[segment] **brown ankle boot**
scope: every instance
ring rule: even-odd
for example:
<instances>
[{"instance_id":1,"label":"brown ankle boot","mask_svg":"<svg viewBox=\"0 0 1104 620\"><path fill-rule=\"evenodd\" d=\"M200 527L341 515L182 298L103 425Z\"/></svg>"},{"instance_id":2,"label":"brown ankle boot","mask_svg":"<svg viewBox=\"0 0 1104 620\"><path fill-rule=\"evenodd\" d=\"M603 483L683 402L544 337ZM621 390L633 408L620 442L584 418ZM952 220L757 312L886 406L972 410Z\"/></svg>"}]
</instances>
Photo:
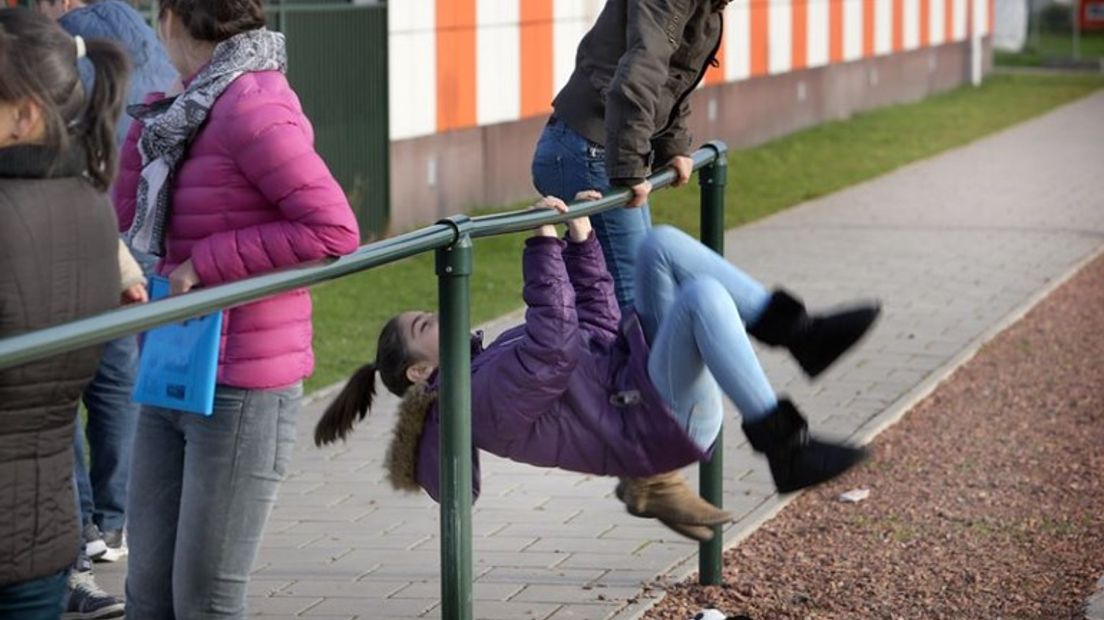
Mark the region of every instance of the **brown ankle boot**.
<instances>
[{"instance_id":1,"label":"brown ankle boot","mask_svg":"<svg viewBox=\"0 0 1104 620\"><path fill-rule=\"evenodd\" d=\"M716 507L706 501L693 491L677 471L673 471L644 478L624 478L617 488L616 493L625 505L628 512L635 516L647 518L656 518L667 523L695 526L709 526L727 523L733 520L732 514Z\"/></svg>"},{"instance_id":2,"label":"brown ankle boot","mask_svg":"<svg viewBox=\"0 0 1104 620\"><path fill-rule=\"evenodd\" d=\"M712 540L714 536L714 532L713 527L709 526L683 524L659 520L664 526L677 533L692 540L699 542L708 542Z\"/></svg>"}]
</instances>

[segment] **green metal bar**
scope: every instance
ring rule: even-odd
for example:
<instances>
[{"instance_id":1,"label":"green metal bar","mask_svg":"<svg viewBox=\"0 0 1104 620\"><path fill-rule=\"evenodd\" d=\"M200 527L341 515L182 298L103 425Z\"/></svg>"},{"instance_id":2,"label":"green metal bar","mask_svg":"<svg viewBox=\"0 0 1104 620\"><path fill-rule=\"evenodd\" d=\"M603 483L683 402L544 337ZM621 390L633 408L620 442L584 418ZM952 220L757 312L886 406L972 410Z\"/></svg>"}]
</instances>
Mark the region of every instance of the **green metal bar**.
<instances>
[{"instance_id":1,"label":"green metal bar","mask_svg":"<svg viewBox=\"0 0 1104 620\"><path fill-rule=\"evenodd\" d=\"M0 369L14 366L115 339L124 335L141 332L163 324L177 322L272 295L334 279L449 245L455 240L455 229L451 226L439 224L362 247L353 254L334 261L271 273L158 301L147 305L132 306L73 322L0 340Z\"/></svg>"},{"instance_id":2,"label":"green metal bar","mask_svg":"<svg viewBox=\"0 0 1104 620\"><path fill-rule=\"evenodd\" d=\"M471 221L466 217L460 216L448 220L455 228L458 238L456 244L437 250L436 260L439 289L440 398L441 430L439 439L440 475L441 579L442 618L446 620L470 620L472 616L472 531L471 527L472 481L470 307L469 282L472 271L472 240L467 231Z\"/></svg>"},{"instance_id":3,"label":"green metal bar","mask_svg":"<svg viewBox=\"0 0 1104 620\"><path fill-rule=\"evenodd\" d=\"M708 143L705 148L715 151L715 159L699 173L701 208L701 239L705 245L723 256L724 250L725 189L727 173L727 147L723 142L716 141ZM717 507L723 507L723 427L714 445L711 461L701 463L699 470L699 487L701 496ZM699 544L699 579L701 584L716 585L722 583L723 561L723 531L720 525L714 527L714 536L711 541Z\"/></svg>"}]
</instances>

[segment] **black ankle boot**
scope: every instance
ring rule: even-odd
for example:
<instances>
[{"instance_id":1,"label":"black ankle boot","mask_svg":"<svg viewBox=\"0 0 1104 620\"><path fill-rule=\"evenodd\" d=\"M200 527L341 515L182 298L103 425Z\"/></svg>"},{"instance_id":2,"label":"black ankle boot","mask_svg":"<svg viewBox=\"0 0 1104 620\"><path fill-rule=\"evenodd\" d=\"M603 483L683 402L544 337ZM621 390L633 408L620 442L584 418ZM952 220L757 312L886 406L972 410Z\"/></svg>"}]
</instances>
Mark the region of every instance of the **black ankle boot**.
<instances>
[{"instance_id":1,"label":"black ankle boot","mask_svg":"<svg viewBox=\"0 0 1104 620\"><path fill-rule=\"evenodd\" d=\"M863 460L868 455L865 448L827 442L811 437L808 433L807 422L790 400L783 399L765 419L752 423L743 423L743 430L753 448L766 455L777 490L781 493L791 492L823 482L835 477Z\"/></svg>"},{"instance_id":2,"label":"black ankle boot","mask_svg":"<svg viewBox=\"0 0 1104 620\"><path fill-rule=\"evenodd\" d=\"M766 309L754 325L748 326L748 333L767 345L787 347L809 377L815 377L824 371L865 334L879 315L881 306L876 303L866 303L840 309L829 313L809 316L802 302L784 290L774 292Z\"/></svg>"}]
</instances>

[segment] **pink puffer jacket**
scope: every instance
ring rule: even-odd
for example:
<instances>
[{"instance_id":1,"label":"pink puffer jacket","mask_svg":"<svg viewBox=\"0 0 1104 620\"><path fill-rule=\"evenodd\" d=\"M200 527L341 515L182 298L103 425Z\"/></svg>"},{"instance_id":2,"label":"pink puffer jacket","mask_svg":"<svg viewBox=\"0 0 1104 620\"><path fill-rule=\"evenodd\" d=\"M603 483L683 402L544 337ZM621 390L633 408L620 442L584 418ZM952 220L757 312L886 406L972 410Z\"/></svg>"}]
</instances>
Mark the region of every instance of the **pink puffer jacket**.
<instances>
[{"instance_id":1,"label":"pink puffer jacket","mask_svg":"<svg viewBox=\"0 0 1104 620\"><path fill-rule=\"evenodd\" d=\"M212 286L308 261L351 253L359 244L358 225L344 193L313 146L313 130L285 76L277 71L242 74L218 99L176 173L171 216L166 234L166 255L158 265L158 272L166 276L190 257L204 286ZM313 370L311 302L307 289L300 289L225 311L217 383L241 388L264 389L288 385L307 377ZM143 126L133 123L121 156L120 173L114 191L121 232L129 229L133 219L142 162L136 145Z\"/></svg>"}]
</instances>

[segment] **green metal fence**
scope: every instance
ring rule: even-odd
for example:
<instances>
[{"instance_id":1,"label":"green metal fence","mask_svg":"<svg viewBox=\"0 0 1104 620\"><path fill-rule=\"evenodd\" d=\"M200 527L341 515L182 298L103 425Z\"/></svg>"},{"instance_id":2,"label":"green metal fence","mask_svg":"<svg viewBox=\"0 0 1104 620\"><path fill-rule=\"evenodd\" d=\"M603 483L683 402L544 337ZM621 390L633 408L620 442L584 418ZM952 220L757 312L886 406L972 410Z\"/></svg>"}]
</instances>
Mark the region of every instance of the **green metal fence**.
<instances>
[{"instance_id":1,"label":"green metal fence","mask_svg":"<svg viewBox=\"0 0 1104 620\"><path fill-rule=\"evenodd\" d=\"M442 618L466 620L472 619L470 338L469 281L473 274L472 249L474 239L530 230L539 226L623 206L629 198L628 190L621 190L599 200L574 204L567 215L548 211L521 211L477 217L455 216L428 227L364 246L352 255L314 265L262 275L139 306L126 307L105 314L0 340L0 370L100 343L168 323L181 321L283 292L356 273L428 251L436 251L439 284L441 411L440 453L441 569ZM727 146L714 141L693 154L694 170L699 170L703 243L723 254L724 192L727 170ZM700 581L707 584L719 584L722 572L721 557L723 539L718 525L714 539L700 547ZM721 446L718 442L713 462L701 466L702 495L716 505L722 506ZM667 169L649 178L657 190L668 186L674 181L674 173Z\"/></svg>"}]
</instances>

